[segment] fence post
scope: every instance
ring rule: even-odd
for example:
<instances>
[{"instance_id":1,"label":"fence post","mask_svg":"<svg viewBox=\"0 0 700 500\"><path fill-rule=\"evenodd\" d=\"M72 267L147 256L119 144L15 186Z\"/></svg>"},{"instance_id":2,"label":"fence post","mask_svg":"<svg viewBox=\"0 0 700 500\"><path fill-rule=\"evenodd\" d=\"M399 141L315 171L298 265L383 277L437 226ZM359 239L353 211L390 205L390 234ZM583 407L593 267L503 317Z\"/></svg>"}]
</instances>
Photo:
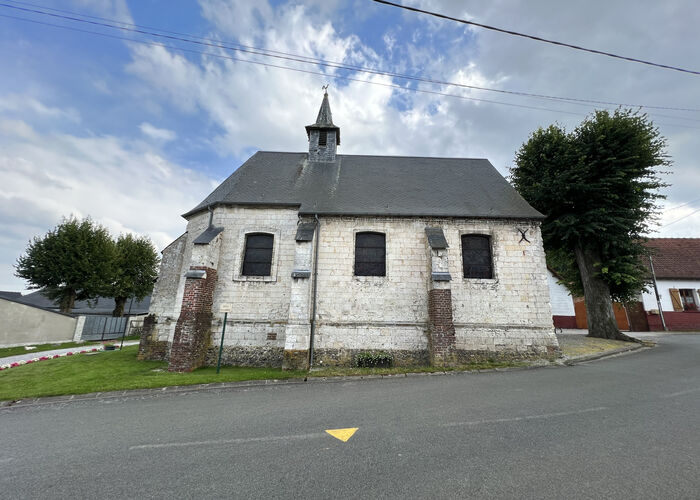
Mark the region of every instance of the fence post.
<instances>
[{"instance_id":1,"label":"fence post","mask_svg":"<svg viewBox=\"0 0 700 500\"><path fill-rule=\"evenodd\" d=\"M217 372L215 373L219 374L220 370L221 360L224 341L224 338L227 320L227 312L225 312L224 315L224 321L222 330L220 346L217 365Z\"/></svg>"}]
</instances>

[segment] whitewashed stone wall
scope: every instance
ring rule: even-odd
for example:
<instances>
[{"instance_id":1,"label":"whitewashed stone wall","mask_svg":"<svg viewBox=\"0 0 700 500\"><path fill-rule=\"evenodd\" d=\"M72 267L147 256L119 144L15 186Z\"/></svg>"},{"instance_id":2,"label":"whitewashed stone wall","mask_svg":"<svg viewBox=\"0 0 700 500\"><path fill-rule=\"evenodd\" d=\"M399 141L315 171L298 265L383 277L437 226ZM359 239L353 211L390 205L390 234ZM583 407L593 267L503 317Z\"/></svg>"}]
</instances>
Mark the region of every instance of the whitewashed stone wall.
<instances>
[{"instance_id":1,"label":"whitewashed stone wall","mask_svg":"<svg viewBox=\"0 0 700 500\"><path fill-rule=\"evenodd\" d=\"M517 221L432 218L352 217L321 217L318 265L317 317L314 346L319 351L383 350L428 352L428 291L431 286L432 265L425 230L425 226L442 227L449 245L445 261L452 276L451 287L457 349L491 351L505 350L546 352L546 346L557 346L553 330L546 266L538 224ZM295 255L299 265L309 260L310 242L298 253L295 237L299 217L296 208L217 207L214 212L212 225L225 228L218 238L218 279L214 295L212 342L219 345L224 310L229 312L224 346L236 349L283 349L289 317ZM189 220L187 232L164 253L161 274L154 293L151 312L158 315L158 339L171 341L182 298L185 271L191 266L193 241L209 224L209 215L205 212ZM460 235L467 233L491 235L495 279L487 280L463 279ZM354 251L355 233L364 231L380 232L386 234L386 277L354 276ZM248 232L266 232L274 235L272 277L241 277L245 237ZM292 311L301 336L307 331L303 321L298 321L299 311L310 310L310 304L294 304ZM518 228L527 230L528 242L522 241ZM312 300L305 292L294 300Z\"/></svg>"},{"instance_id":2,"label":"whitewashed stone wall","mask_svg":"<svg viewBox=\"0 0 700 500\"><path fill-rule=\"evenodd\" d=\"M225 337L225 346L246 347L262 346L283 348L290 304L291 274L294 266L295 240L298 218L297 210L293 208L274 208L218 207L214 213L213 222L215 226L224 227L224 231L219 235L221 239L218 268L218 279L214 295L213 311L214 315L212 342L219 343L223 324L223 311L228 310L228 320ZM246 277L241 275L245 241L245 235L251 232L266 232L274 235L271 277Z\"/></svg>"},{"instance_id":3,"label":"whitewashed stone wall","mask_svg":"<svg viewBox=\"0 0 700 500\"><path fill-rule=\"evenodd\" d=\"M158 279L155 284L150 303L149 313L157 316L157 322L154 327L154 335L156 340L165 341L172 338L176 322L179 315L182 301L182 294L184 286L184 261L188 260L192 249L191 236L187 231L163 250Z\"/></svg>"},{"instance_id":4,"label":"whitewashed stone wall","mask_svg":"<svg viewBox=\"0 0 700 500\"><path fill-rule=\"evenodd\" d=\"M490 220L456 221L443 228L451 251L450 268L452 279L453 318L456 332L456 348L470 351L494 351L505 350L546 352L548 347L557 347L557 342L554 333L546 271L545 256L538 224L518 221ZM462 234L485 234L491 237L493 279L468 279L463 277L462 267L461 238ZM525 231L528 242L523 239L519 229Z\"/></svg>"},{"instance_id":5,"label":"whitewashed stone wall","mask_svg":"<svg viewBox=\"0 0 700 500\"><path fill-rule=\"evenodd\" d=\"M427 285L431 270L425 230L426 222L422 219L393 218L323 217L321 221L318 272L317 327L314 345L318 349L359 349L420 350L427 349L426 329L428 320ZM355 234L364 231L383 232L386 236L386 277L354 276L354 256Z\"/></svg>"}]
</instances>

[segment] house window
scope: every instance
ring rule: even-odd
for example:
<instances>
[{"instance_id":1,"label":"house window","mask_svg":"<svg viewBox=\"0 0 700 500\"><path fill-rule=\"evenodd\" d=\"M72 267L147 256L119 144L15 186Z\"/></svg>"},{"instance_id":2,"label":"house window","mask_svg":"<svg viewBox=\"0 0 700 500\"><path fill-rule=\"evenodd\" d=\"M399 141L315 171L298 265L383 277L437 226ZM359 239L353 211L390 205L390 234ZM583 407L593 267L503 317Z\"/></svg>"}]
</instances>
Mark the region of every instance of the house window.
<instances>
[{"instance_id":1,"label":"house window","mask_svg":"<svg viewBox=\"0 0 700 500\"><path fill-rule=\"evenodd\" d=\"M697 303L695 299L694 290L692 289L679 289L679 292L682 303L683 311L697 311L698 309Z\"/></svg>"},{"instance_id":2,"label":"house window","mask_svg":"<svg viewBox=\"0 0 700 500\"><path fill-rule=\"evenodd\" d=\"M475 235L470 234L461 236L464 278L470 278L491 279L493 276L490 237L486 235Z\"/></svg>"},{"instance_id":3,"label":"house window","mask_svg":"<svg viewBox=\"0 0 700 500\"><path fill-rule=\"evenodd\" d=\"M356 276L386 276L386 241L385 234L372 232L362 232L356 234L355 245L355 266L354 271Z\"/></svg>"},{"instance_id":4,"label":"house window","mask_svg":"<svg viewBox=\"0 0 700 500\"><path fill-rule=\"evenodd\" d=\"M245 248L242 270L242 276L271 276L271 269L274 237L270 234L260 233L252 233L246 235Z\"/></svg>"},{"instance_id":5,"label":"house window","mask_svg":"<svg viewBox=\"0 0 700 500\"><path fill-rule=\"evenodd\" d=\"M319 138L318 142L319 146L326 146L327 144L327 131L323 130L319 130Z\"/></svg>"}]
</instances>

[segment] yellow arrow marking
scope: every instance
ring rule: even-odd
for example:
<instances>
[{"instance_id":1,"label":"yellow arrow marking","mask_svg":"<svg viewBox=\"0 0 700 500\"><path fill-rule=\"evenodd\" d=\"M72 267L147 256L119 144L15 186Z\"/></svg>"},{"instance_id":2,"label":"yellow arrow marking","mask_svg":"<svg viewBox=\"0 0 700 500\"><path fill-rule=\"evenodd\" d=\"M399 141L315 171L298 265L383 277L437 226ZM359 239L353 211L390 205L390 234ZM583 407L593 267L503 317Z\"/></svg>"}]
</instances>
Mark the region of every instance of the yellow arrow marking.
<instances>
[{"instance_id":1,"label":"yellow arrow marking","mask_svg":"<svg viewBox=\"0 0 700 500\"><path fill-rule=\"evenodd\" d=\"M325 432L338 439L344 442L346 442L354 435L358 428L344 428L342 429L330 429L325 431Z\"/></svg>"}]
</instances>

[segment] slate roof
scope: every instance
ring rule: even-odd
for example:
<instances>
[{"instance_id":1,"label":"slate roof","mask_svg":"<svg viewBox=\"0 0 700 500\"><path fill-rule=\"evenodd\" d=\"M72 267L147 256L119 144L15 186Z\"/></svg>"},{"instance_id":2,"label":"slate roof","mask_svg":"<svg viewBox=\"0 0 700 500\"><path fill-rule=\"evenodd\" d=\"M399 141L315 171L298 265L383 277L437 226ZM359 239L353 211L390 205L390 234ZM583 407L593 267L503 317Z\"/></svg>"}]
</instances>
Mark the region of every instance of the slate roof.
<instances>
[{"instance_id":1,"label":"slate roof","mask_svg":"<svg viewBox=\"0 0 700 500\"><path fill-rule=\"evenodd\" d=\"M336 143L340 145L340 129L333 122L327 91L324 95L320 109L315 123L311 125L306 126L307 136L308 136L311 129L331 129L336 131Z\"/></svg>"},{"instance_id":2,"label":"slate roof","mask_svg":"<svg viewBox=\"0 0 700 500\"><path fill-rule=\"evenodd\" d=\"M96 314L100 315L107 314L111 314L115 306L114 299L103 297L99 297L93 301L76 301L74 308L71 310L71 314L83 315L90 314ZM42 294L40 290L18 297L10 299L16 302L35 307L56 312L60 309L59 305ZM150 303L150 296L147 296L141 301L134 300L131 310L131 315L147 314ZM127 299L125 307L125 314L129 311L130 299Z\"/></svg>"},{"instance_id":3,"label":"slate roof","mask_svg":"<svg viewBox=\"0 0 700 500\"><path fill-rule=\"evenodd\" d=\"M338 155L335 162L308 162L308 153L257 152L198 205L182 216L187 217L213 206L228 205L298 206L300 214L339 215L432 216L528 219L541 219L545 217L529 205L486 159L474 159L349 155Z\"/></svg>"},{"instance_id":4,"label":"slate roof","mask_svg":"<svg viewBox=\"0 0 700 500\"><path fill-rule=\"evenodd\" d=\"M700 279L700 238L652 238L644 245L651 250L655 274L658 279Z\"/></svg>"}]
</instances>

